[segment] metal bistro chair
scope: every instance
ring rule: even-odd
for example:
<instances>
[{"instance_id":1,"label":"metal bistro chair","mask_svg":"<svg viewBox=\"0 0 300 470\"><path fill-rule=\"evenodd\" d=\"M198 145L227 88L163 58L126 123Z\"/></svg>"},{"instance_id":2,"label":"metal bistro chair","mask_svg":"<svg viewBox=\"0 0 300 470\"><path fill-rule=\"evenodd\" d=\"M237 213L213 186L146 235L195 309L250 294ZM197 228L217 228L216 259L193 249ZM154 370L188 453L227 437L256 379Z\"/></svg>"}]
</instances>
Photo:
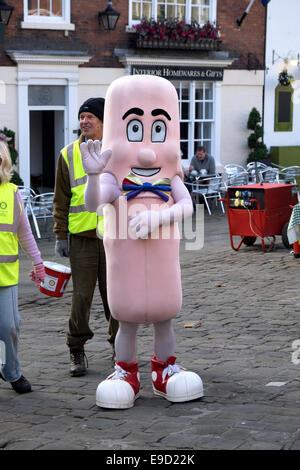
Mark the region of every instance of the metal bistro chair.
<instances>
[{"instance_id":1,"label":"metal bistro chair","mask_svg":"<svg viewBox=\"0 0 300 470\"><path fill-rule=\"evenodd\" d=\"M281 182L288 183L293 183L297 184L297 176L300 176L300 167L298 166L288 166L290 167L286 167L280 170L279 175Z\"/></svg>"},{"instance_id":2,"label":"metal bistro chair","mask_svg":"<svg viewBox=\"0 0 300 470\"><path fill-rule=\"evenodd\" d=\"M201 180L198 180L196 184L193 184L192 191L192 196L196 201L194 202L199 203L200 196L202 196L208 211L209 215L211 215L211 211L208 200L210 199L214 199L216 203L221 199L221 196L223 181L221 176L208 177L204 179L206 183L201 183ZM220 201L221 207L223 214L225 213L224 205L222 201Z\"/></svg>"},{"instance_id":3,"label":"metal bistro chair","mask_svg":"<svg viewBox=\"0 0 300 470\"><path fill-rule=\"evenodd\" d=\"M44 225L46 224L47 220L48 219L53 217L53 202L54 192L49 192L45 193L39 194L34 197L32 205L34 216L36 220L41 219L45 220L44 221ZM41 236L38 237L41 238Z\"/></svg>"},{"instance_id":4,"label":"metal bistro chair","mask_svg":"<svg viewBox=\"0 0 300 470\"><path fill-rule=\"evenodd\" d=\"M263 179L262 172L268 169L268 165L265 164L261 162L255 162L253 161L248 163L246 169L249 175L249 182L254 183L259 183L263 181Z\"/></svg>"},{"instance_id":5,"label":"metal bistro chair","mask_svg":"<svg viewBox=\"0 0 300 470\"><path fill-rule=\"evenodd\" d=\"M225 173L224 182L225 188L227 189L228 187L237 186L247 185L249 182L249 175L247 171L243 171L243 172L236 173L231 175L226 175Z\"/></svg>"},{"instance_id":6,"label":"metal bistro chair","mask_svg":"<svg viewBox=\"0 0 300 470\"><path fill-rule=\"evenodd\" d=\"M242 166L237 164L228 164L224 166L224 184L226 188L231 186L244 185L248 184L249 182L249 174L246 169Z\"/></svg>"},{"instance_id":7,"label":"metal bistro chair","mask_svg":"<svg viewBox=\"0 0 300 470\"><path fill-rule=\"evenodd\" d=\"M278 183L279 181L279 170L276 168L271 167L267 167L266 169L260 171L261 181L259 182L272 183Z\"/></svg>"},{"instance_id":8,"label":"metal bistro chair","mask_svg":"<svg viewBox=\"0 0 300 470\"><path fill-rule=\"evenodd\" d=\"M33 190L32 188L24 186L18 186L18 189L22 197L23 202L24 204L24 208L28 217L32 217L33 222L37 237L41 238L39 227L35 215L33 208L33 202L36 196L36 194Z\"/></svg>"}]
</instances>

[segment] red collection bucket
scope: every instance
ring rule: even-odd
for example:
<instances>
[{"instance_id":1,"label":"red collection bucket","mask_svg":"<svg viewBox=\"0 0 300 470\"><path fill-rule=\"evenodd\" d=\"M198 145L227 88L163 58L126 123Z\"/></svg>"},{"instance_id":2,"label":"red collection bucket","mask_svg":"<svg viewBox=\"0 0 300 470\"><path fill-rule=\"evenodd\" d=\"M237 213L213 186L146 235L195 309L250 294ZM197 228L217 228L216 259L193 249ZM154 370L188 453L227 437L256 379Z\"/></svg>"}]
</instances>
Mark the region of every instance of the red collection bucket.
<instances>
[{"instance_id":1,"label":"red collection bucket","mask_svg":"<svg viewBox=\"0 0 300 470\"><path fill-rule=\"evenodd\" d=\"M45 261L44 263L45 271L46 275L44 281L40 285L40 291L45 294L56 298L62 297L71 276L71 270L69 267L53 262Z\"/></svg>"},{"instance_id":2,"label":"red collection bucket","mask_svg":"<svg viewBox=\"0 0 300 470\"><path fill-rule=\"evenodd\" d=\"M300 240L299 240L294 243L293 244L293 250L294 256L295 258L299 258L300 256Z\"/></svg>"}]
</instances>

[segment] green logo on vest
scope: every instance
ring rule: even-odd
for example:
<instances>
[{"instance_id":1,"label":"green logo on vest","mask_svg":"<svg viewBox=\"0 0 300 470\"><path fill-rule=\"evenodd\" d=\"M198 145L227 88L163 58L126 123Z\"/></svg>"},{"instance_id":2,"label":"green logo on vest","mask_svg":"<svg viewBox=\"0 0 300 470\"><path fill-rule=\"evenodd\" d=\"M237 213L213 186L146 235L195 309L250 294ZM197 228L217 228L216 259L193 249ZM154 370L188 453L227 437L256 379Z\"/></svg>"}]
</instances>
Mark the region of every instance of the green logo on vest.
<instances>
[{"instance_id":1,"label":"green logo on vest","mask_svg":"<svg viewBox=\"0 0 300 470\"><path fill-rule=\"evenodd\" d=\"M7 207L7 203L5 202L0 202L0 208L1 210L5 210Z\"/></svg>"}]
</instances>

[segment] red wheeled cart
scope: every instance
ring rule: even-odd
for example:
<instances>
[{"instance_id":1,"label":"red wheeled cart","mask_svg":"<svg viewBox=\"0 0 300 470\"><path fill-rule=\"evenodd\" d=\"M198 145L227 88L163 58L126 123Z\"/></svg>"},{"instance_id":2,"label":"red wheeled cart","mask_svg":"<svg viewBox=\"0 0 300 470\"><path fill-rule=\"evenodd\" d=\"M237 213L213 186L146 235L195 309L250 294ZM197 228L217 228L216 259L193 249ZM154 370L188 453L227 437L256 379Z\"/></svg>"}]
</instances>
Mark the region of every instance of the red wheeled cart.
<instances>
[{"instance_id":1,"label":"red wheeled cart","mask_svg":"<svg viewBox=\"0 0 300 470\"><path fill-rule=\"evenodd\" d=\"M292 210L291 206L294 206L298 201L296 184L261 183L227 188L227 198L225 199L227 211L231 247L237 252L243 243L248 246L252 246L255 242L256 238L261 238L263 251L269 251L273 249L275 241L275 235L281 235L284 244L288 249L289 245L287 237L287 229ZM273 240L269 247L265 247L264 237L272 237ZM237 246L234 247L233 236L240 236L241 238Z\"/></svg>"}]
</instances>

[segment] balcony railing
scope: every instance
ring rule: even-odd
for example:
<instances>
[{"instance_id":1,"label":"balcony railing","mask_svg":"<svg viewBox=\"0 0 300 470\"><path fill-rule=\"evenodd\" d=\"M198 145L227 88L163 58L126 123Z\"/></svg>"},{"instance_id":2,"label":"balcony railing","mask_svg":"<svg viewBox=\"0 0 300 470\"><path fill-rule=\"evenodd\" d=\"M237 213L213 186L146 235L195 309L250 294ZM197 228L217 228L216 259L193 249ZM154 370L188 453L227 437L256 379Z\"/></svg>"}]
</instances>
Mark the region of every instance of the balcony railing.
<instances>
[{"instance_id":1,"label":"balcony railing","mask_svg":"<svg viewBox=\"0 0 300 470\"><path fill-rule=\"evenodd\" d=\"M220 39L202 38L197 40L191 41L182 40L178 39L177 40L167 39L163 40L159 39L146 39L141 36L138 36L136 42L136 48L161 49L186 50L191 50L214 51L219 50L222 41Z\"/></svg>"}]
</instances>

